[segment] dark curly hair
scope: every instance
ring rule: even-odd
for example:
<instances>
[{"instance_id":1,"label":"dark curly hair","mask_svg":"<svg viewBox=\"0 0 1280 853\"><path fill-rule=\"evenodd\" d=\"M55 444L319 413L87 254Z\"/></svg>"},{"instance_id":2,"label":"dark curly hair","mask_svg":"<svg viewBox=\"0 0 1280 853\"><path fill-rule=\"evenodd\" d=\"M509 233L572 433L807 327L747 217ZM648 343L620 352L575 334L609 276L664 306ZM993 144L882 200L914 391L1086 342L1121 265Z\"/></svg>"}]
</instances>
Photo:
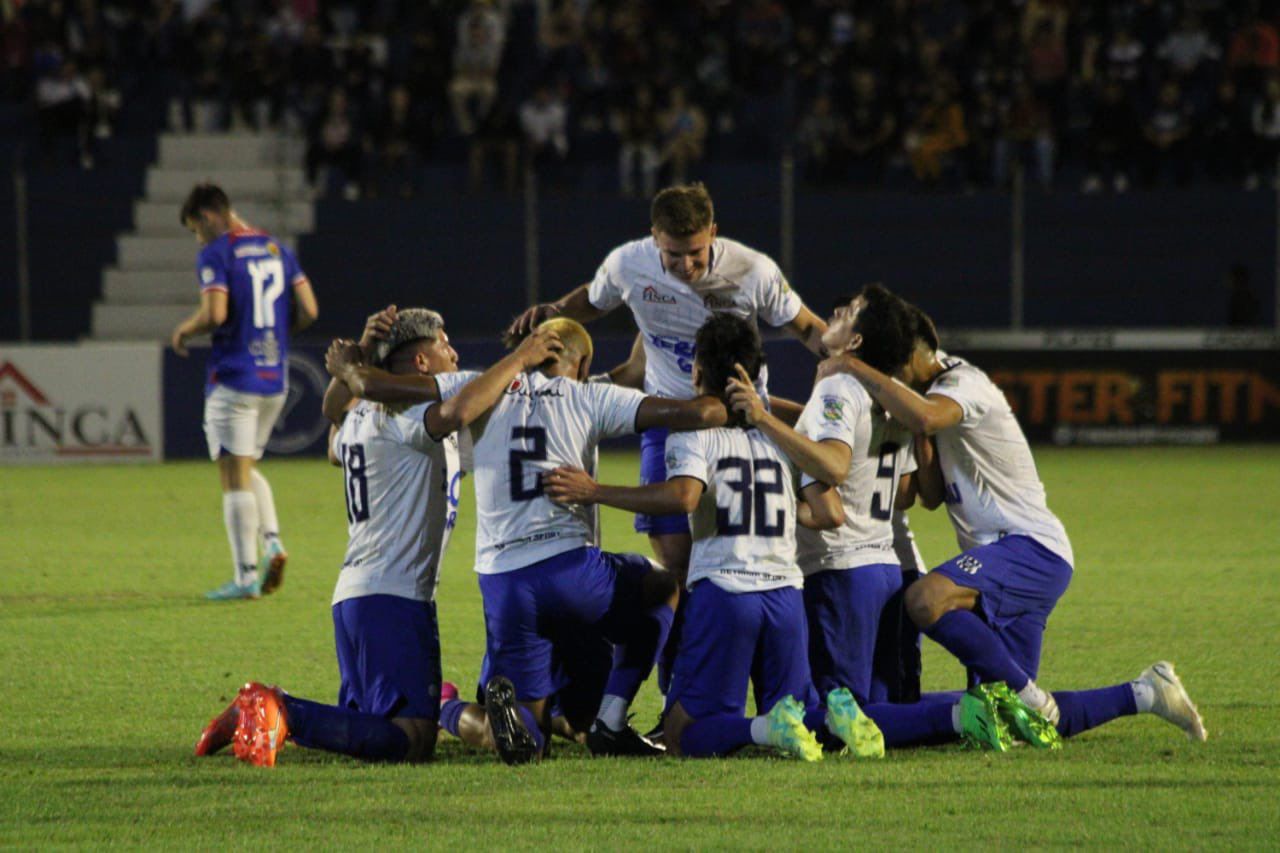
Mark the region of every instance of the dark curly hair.
<instances>
[{"instance_id":1,"label":"dark curly hair","mask_svg":"<svg viewBox=\"0 0 1280 853\"><path fill-rule=\"evenodd\" d=\"M185 226L188 220L196 219L202 211L210 211L220 214L224 214L230 210L230 202L226 193L218 186L208 181L194 186L188 195L181 208L179 222Z\"/></svg>"},{"instance_id":2,"label":"dark curly hair","mask_svg":"<svg viewBox=\"0 0 1280 853\"><path fill-rule=\"evenodd\" d=\"M736 376L734 364L741 364L752 380L756 379L765 360L760 335L756 327L745 319L728 314L718 313L706 321L698 330L695 341L695 360L701 369L703 389L711 393L724 394L728 379Z\"/></svg>"},{"instance_id":3,"label":"dark curly hair","mask_svg":"<svg viewBox=\"0 0 1280 853\"><path fill-rule=\"evenodd\" d=\"M865 304L857 318L854 331L863 337L856 355L872 367L886 374L892 374L908 362L914 347L916 332L915 316L909 304L879 283L872 283L863 287L857 296L862 298Z\"/></svg>"},{"instance_id":4,"label":"dark curly hair","mask_svg":"<svg viewBox=\"0 0 1280 853\"><path fill-rule=\"evenodd\" d=\"M925 344L930 351L936 352L940 347L940 339L935 325L927 313L917 305L908 303L908 307L911 312L914 326L916 340Z\"/></svg>"}]
</instances>

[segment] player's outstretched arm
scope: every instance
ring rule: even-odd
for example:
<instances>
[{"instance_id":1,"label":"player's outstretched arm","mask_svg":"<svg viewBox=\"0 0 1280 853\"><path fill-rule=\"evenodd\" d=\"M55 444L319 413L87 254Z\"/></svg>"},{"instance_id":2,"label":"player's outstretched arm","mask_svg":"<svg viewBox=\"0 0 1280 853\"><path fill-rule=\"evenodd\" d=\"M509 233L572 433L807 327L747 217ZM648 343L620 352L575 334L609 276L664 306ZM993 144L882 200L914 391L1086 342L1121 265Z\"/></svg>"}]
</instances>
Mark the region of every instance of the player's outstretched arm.
<instances>
[{"instance_id":1,"label":"player's outstretched arm","mask_svg":"<svg viewBox=\"0 0 1280 853\"><path fill-rule=\"evenodd\" d=\"M508 339L518 340L529 333L542 322L553 317L562 316L586 323L598 318L607 312L595 307L590 301L588 294L590 284L583 284L555 302L538 304L527 309L512 322L506 333Z\"/></svg>"},{"instance_id":2,"label":"player's outstretched arm","mask_svg":"<svg viewBox=\"0 0 1280 853\"><path fill-rule=\"evenodd\" d=\"M822 338L826 331L826 323L809 309L802 305L796 317L782 327L790 334L796 338L808 349L820 358L826 358L827 352L822 342Z\"/></svg>"},{"instance_id":3,"label":"player's outstretched arm","mask_svg":"<svg viewBox=\"0 0 1280 853\"><path fill-rule=\"evenodd\" d=\"M725 426L729 421L729 412L724 402L710 395L704 395L691 400L676 400L668 398L648 396L641 402L636 414L636 433L654 427L662 427L675 430L689 430L715 428Z\"/></svg>"},{"instance_id":4,"label":"player's outstretched arm","mask_svg":"<svg viewBox=\"0 0 1280 853\"><path fill-rule=\"evenodd\" d=\"M520 373L534 368L552 358L564 348L556 332L538 330L524 339L517 348L476 378L466 384L447 400L427 411L425 423L429 433L434 436L444 436L472 423L483 415L498 402L507 388Z\"/></svg>"},{"instance_id":5,"label":"player's outstretched arm","mask_svg":"<svg viewBox=\"0 0 1280 853\"><path fill-rule=\"evenodd\" d=\"M769 410L789 427L795 427L804 411L804 404L785 398L769 395Z\"/></svg>"},{"instance_id":6,"label":"player's outstretched arm","mask_svg":"<svg viewBox=\"0 0 1280 853\"><path fill-rule=\"evenodd\" d=\"M299 332L311 326L318 318L319 313L318 304L309 280L302 279L293 286L293 315L291 325L291 332Z\"/></svg>"},{"instance_id":7,"label":"player's outstretched arm","mask_svg":"<svg viewBox=\"0 0 1280 853\"><path fill-rule=\"evenodd\" d=\"M180 323L171 334L170 343L175 352L184 359L189 353L185 343L189 338L211 332L226 321L228 311L227 304L227 293L222 290L210 290L202 291L200 304L196 311Z\"/></svg>"},{"instance_id":8,"label":"player's outstretched arm","mask_svg":"<svg viewBox=\"0 0 1280 853\"><path fill-rule=\"evenodd\" d=\"M897 420L914 433L930 435L958 424L963 418L963 411L958 403L944 395L932 394L926 397L871 366L853 355L845 353L826 359L819 367L818 379L837 373L846 373L857 378L876 401Z\"/></svg>"},{"instance_id":9,"label":"player's outstretched arm","mask_svg":"<svg viewBox=\"0 0 1280 853\"><path fill-rule=\"evenodd\" d=\"M797 521L800 525L809 529L819 530L834 529L844 524L845 519L842 502L836 489L824 483L814 482L803 488L800 494L801 499L797 504Z\"/></svg>"},{"instance_id":10,"label":"player's outstretched arm","mask_svg":"<svg viewBox=\"0 0 1280 853\"><path fill-rule=\"evenodd\" d=\"M806 474L823 483L836 486L847 476L853 453L847 444L834 440L816 442L797 432L772 413L766 409L749 376L741 365L734 365L739 376L728 380L730 408L742 415L745 421L770 437L797 467Z\"/></svg>"},{"instance_id":11,"label":"player's outstretched arm","mask_svg":"<svg viewBox=\"0 0 1280 853\"><path fill-rule=\"evenodd\" d=\"M692 477L678 476L664 482L641 486L617 486L600 484L584 471L576 468L560 467L544 475L544 490L548 497L557 503L587 505L600 504L631 512L655 515L689 513L695 509L706 486L702 481Z\"/></svg>"}]
</instances>

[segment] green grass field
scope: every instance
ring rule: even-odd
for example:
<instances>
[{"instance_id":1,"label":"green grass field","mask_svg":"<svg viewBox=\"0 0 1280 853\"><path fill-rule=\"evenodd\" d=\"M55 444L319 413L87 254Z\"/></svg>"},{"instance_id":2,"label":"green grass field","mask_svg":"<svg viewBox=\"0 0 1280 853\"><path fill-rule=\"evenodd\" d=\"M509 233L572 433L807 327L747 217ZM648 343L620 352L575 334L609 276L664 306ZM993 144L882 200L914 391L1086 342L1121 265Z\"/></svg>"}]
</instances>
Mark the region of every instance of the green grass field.
<instances>
[{"instance_id":1,"label":"green grass field","mask_svg":"<svg viewBox=\"0 0 1280 853\"><path fill-rule=\"evenodd\" d=\"M328 601L346 541L339 474L320 462L266 462L292 558L283 591L258 602L217 605L200 597L230 574L215 471L207 462L140 468L19 468L0 471L0 844L24 846L453 846L673 847L1018 846L1258 847L1275 845L1280 821L1280 635L1276 550L1280 539L1280 447L1241 448L1037 451L1052 506L1064 520L1077 552L1077 576L1050 624L1040 682L1051 689L1100 686L1133 677L1156 658L1173 659L1206 719L1211 741L1197 745L1154 717L1123 719L1068 743L1060 753L986 754L939 748L892 752L881 762L803 764L754 754L710 762L591 760L578 747L564 747L547 763L512 770L443 736L435 763L424 766L371 766L291 746L273 771L254 768L225 755L197 760L190 753L199 730L247 678L277 682L294 694L333 702L337 684ZM445 678L473 685L484 642L478 591L470 568L474 525L468 495L440 590ZM916 511L911 518L929 563L950 557L956 546L944 515ZM960 668L926 641L925 687L958 687ZM624 515L606 515L606 545L613 550L646 550ZM631 481L636 458L616 454L605 458L605 479ZM644 728L656 717L659 696L647 684L636 706Z\"/></svg>"}]
</instances>

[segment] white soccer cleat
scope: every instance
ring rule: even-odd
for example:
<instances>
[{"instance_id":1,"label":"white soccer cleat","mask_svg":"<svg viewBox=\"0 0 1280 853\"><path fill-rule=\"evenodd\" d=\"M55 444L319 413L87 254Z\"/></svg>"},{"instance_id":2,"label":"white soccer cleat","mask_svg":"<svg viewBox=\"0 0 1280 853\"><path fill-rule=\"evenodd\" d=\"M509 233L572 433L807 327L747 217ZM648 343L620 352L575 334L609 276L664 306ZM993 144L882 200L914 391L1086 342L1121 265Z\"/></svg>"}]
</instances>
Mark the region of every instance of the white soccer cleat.
<instances>
[{"instance_id":1,"label":"white soccer cleat","mask_svg":"<svg viewBox=\"0 0 1280 853\"><path fill-rule=\"evenodd\" d=\"M1207 740L1207 734L1201 716L1175 671L1172 663L1160 660L1144 670L1137 680L1149 686L1152 690L1154 698L1151 712L1184 730L1190 739L1203 742Z\"/></svg>"}]
</instances>

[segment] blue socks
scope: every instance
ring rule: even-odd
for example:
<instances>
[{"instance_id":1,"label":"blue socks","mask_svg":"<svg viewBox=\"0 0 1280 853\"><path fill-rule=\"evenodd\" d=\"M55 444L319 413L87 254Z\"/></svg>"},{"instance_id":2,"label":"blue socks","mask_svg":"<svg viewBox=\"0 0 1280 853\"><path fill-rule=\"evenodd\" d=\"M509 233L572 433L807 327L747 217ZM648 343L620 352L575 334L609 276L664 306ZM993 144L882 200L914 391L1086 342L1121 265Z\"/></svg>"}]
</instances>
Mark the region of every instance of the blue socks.
<instances>
[{"instance_id":1,"label":"blue socks","mask_svg":"<svg viewBox=\"0 0 1280 853\"><path fill-rule=\"evenodd\" d=\"M461 716L469 703L456 698L446 701L441 707L439 725L442 729L455 737L459 737L458 724Z\"/></svg>"},{"instance_id":2,"label":"blue socks","mask_svg":"<svg viewBox=\"0 0 1280 853\"><path fill-rule=\"evenodd\" d=\"M1015 692L1021 691L1031 679L1013 659L996 633L977 614L967 610L954 610L945 614L930 628L924 632L950 652L985 682L1004 681Z\"/></svg>"},{"instance_id":3,"label":"blue socks","mask_svg":"<svg viewBox=\"0 0 1280 853\"><path fill-rule=\"evenodd\" d=\"M886 748L937 744L955 741L957 737L952 721L952 710L956 700L948 698L937 701L924 701L912 704L879 703L866 706L863 710L877 725L884 735Z\"/></svg>"},{"instance_id":4,"label":"blue socks","mask_svg":"<svg viewBox=\"0 0 1280 853\"><path fill-rule=\"evenodd\" d=\"M303 746L347 755L371 761L401 761L407 756L410 746L408 735L391 721L383 717L297 698L286 694L283 698L290 735L295 742Z\"/></svg>"},{"instance_id":5,"label":"blue socks","mask_svg":"<svg viewBox=\"0 0 1280 853\"><path fill-rule=\"evenodd\" d=\"M713 757L724 756L752 743L751 729L752 719L738 715L725 714L706 717L687 726L682 733L680 740L681 751L688 757Z\"/></svg>"},{"instance_id":6,"label":"blue socks","mask_svg":"<svg viewBox=\"0 0 1280 853\"><path fill-rule=\"evenodd\" d=\"M615 646L612 668L603 694L622 697L629 702L634 699L641 685L652 670L669 637L675 616L671 608L663 604L650 609L632 632L625 643Z\"/></svg>"},{"instance_id":7,"label":"blue socks","mask_svg":"<svg viewBox=\"0 0 1280 853\"><path fill-rule=\"evenodd\" d=\"M1119 717L1138 714L1133 689L1128 682L1114 686L1086 691L1052 692L1061 716L1057 725L1058 732L1065 737L1070 737L1101 725Z\"/></svg>"}]
</instances>

